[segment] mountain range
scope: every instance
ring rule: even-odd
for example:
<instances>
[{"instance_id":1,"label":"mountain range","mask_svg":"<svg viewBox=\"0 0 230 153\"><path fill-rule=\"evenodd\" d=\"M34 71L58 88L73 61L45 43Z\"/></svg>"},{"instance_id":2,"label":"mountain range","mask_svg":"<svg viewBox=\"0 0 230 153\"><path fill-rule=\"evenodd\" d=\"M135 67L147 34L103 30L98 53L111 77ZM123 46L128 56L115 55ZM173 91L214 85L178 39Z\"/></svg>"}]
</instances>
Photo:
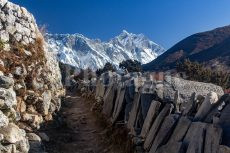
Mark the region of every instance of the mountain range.
<instances>
[{"instance_id":1,"label":"mountain range","mask_svg":"<svg viewBox=\"0 0 230 153\"><path fill-rule=\"evenodd\" d=\"M157 58L151 62L143 65L143 69L146 71L158 71L174 69L176 65L176 63L185 60L183 59L188 59L191 61L196 61L200 63L202 63L207 67L218 70L228 70L229 72L230 60L230 26L226 26L224 27L216 28L216 29L209 31L198 33L190 36L184 39L176 44L171 48Z\"/></svg>"},{"instance_id":2,"label":"mountain range","mask_svg":"<svg viewBox=\"0 0 230 153\"><path fill-rule=\"evenodd\" d=\"M127 32L128 31L123 30L121 34L112 39L108 41L104 42L98 39L90 39L86 37L81 34L46 34L46 39L49 45L50 49L52 49L55 53L60 62L73 66L79 69L83 69L90 68L95 70L104 66L106 62L110 62L118 68L120 63L124 60L130 59L139 61L142 65L150 62L156 58L160 55L165 52L164 48L150 40L142 34L135 34Z\"/></svg>"}]
</instances>

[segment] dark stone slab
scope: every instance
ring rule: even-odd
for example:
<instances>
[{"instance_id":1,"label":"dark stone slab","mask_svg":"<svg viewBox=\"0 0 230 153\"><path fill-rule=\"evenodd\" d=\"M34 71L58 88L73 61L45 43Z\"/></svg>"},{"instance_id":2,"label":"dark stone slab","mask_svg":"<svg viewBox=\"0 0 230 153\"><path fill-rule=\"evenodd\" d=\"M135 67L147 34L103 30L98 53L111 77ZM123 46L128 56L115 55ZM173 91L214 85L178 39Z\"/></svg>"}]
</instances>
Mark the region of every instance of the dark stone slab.
<instances>
[{"instance_id":1,"label":"dark stone slab","mask_svg":"<svg viewBox=\"0 0 230 153\"><path fill-rule=\"evenodd\" d=\"M162 124L162 123L167 115L170 113L170 110L172 106L171 104L166 104L160 113L157 117L156 119L151 127L151 128L148 134L144 143L144 148L145 150L149 150L150 149L155 138L157 133L159 130Z\"/></svg>"},{"instance_id":2,"label":"dark stone slab","mask_svg":"<svg viewBox=\"0 0 230 153\"><path fill-rule=\"evenodd\" d=\"M185 136L192 122L191 121L191 120L186 117L181 117L179 120L177 125L176 126L175 130L173 132L172 136L171 136L169 141L172 142L179 142L183 141L183 139Z\"/></svg>"},{"instance_id":3,"label":"dark stone slab","mask_svg":"<svg viewBox=\"0 0 230 153\"><path fill-rule=\"evenodd\" d=\"M214 105L215 103L218 99L218 95L216 93L212 92L213 93L210 93L206 96L204 101L201 105L197 113L195 114L194 121L203 121L205 118L209 113L215 105Z\"/></svg>"},{"instance_id":4,"label":"dark stone slab","mask_svg":"<svg viewBox=\"0 0 230 153\"><path fill-rule=\"evenodd\" d=\"M203 153L204 144L205 132L206 127L206 123L197 122L193 122L190 127L183 141L187 148L187 149L186 153Z\"/></svg>"},{"instance_id":5,"label":"dark stone slab","mask_svg":"<svg viewBox=\"0 0 230 153\"><path fill-rule=\"evenodd\" d=\"M156 118L159 112L159 111L161 104L160 102L156 101L152 101L152 102L148 111L148 113L145 119L142 129L140 136L143 138L147 138L146 137L150 129L152 124Z\"/></svg>"},{"instance_id":6,"label":"dark stone slab","mask_svg":"<svg viewBox=\"0 0 230 153\"><path fill-rule=\"evenodd\" d=\"M115 105L111 121L112 123L116 123L115 122L119 116L119 115L121 112L123 108L124 100L125 91L125 87L121 86L120 86L118 90L118 94L119 94L116 99Z\"/></svg>"},{"instance_id":7,"label":"dark stone slab","mask_svg":"<svg viewBox=\"0 0 230 153\"><path fill-rule=\"evenodd\" d=\"M141 107L143 119L144 121L146 117L150 106L152 101L155 97L155 95L153 94L146 93L148 94L144 93L144 95L142 92L141 97Z\"/></svg>"},{"instance_id":8,"label":"dark stone slab","mask_svg":"<svg viewBox=\"0 0 230 153\"><path fill-rule=\"evenodd\" d=\"M223 131L220 127L216 127L211 124L209 125L208 126L206 130L206 135L205 140L204 153L218 153L220 143L221 143Z\"/></svg>"},{"instance_id":9,"label":"dark stone slab","mask_svg":"<svg viewBox=\"0 0 230 153\"><path fill-rule=\"evenodd\" d=\"M112 114L115 100L116 96L115 98L116 94L115 96L116 92L116 84L112 84L107 90L106 95L104 97L103 112L108 118L110 118Z\"/></svg>"},{"instance_id":10,"label":"dark stone slab","mask_svg":"<svg viewBox=\"0 0 230 153\"><path fill-rule=\"evenodd\" d=\"M229 147L230 147L230 103L228 102L226 102L227 105L225 107L221 112L221 114L219 120L219 125L222 127L224 135L223 133L223 140L222 140L223 142L221 143Z\"/></svg>"},{"instance_id":11,"label":"dark stone slab","mask_svg":"<svg viewBox=\"0 0 230 153\"><path fill-rule=\"evenodd\" d=\"M218 116L220 115L220 111L218 109L224 102L225 106L228 102L229 104L230 98L229 94L226 94L220 98L213 107L207 115L204 120L204 122L208 123L212 123L213 119L214 116Z\"/></svg>"},{"instance_id":12,"label":"dark stone slab","mask_svg":"<svg viewBox=\"0 0 230 153\"><path fill-rule=\"evenodd\" d=\"M125 121L128 121L130 112L131 111L134 99L135 91L135 87L133 81L134 80L131 80L126 87L125 96L125 103L126 101L125 108Z\"/></svg>"},{"instance_id":13,"label":"dark stone slab","mask_svg":"<svg viewBox=\"0 0 230 153\"><path fill-rule=\"evenodd\" d=\"M151 148L149 153L155 153L158 148L163 145L167 143L169 138L171 135L174 129L179 118L179 115L171 115L167 116L162 124L162 126L161 126L159 131L156 136L155 140L154 140Z\"/></svg>"},{"instance_id":14,"label":"dark stone slab","mask_svg":"<svg viewBox=\"0 0 230 153\"><path fill-rule=\"evenodd\" d=\"M135 93L133 105L131 110L129 119L127 125L128 129L130 129L134 127L135 125L136 120L138 113L140 105L140 93L138 92L136 93Z\"/></svg>"}]
</instances>

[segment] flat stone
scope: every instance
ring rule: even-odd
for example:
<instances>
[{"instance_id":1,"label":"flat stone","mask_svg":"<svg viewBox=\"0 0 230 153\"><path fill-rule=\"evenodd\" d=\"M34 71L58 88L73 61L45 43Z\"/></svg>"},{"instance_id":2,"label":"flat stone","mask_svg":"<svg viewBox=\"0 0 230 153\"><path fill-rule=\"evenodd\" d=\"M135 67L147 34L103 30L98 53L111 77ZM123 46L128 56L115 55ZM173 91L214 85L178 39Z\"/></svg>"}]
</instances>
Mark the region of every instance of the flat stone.
<instances>
[{"instance_id":1,"label":"flat stone","mask_svg":"<svg viewBox=\"0 0 230 153\"><path fill-rule=\"evenodd\" d=\"M120 86L119 85L118 94L118 95L116 99L113 113L111 121L113 123L115 123L118 117L122 110L122 107L124 103L125 88L126 87Z\"/></svg>"},{"instance_id":2,"label":"flat stone","mask_svg":"<svg viewBox=\"0 0 230 153\"><path fill-rule=\"evenodd\" d=\"M144 143L144 148L145 150L149 150L150 149L155 138L165 118L170 112L171 106L172 108L171 104L166 104L159 114L151 127L151 128L148 134Z\"/></svg>"},{"instance_id":3,"label":"flat stone","mask_svg":"<svg viewBox=\"0 0 230 153\"><path fill-rule=\"evenodd\" d=\"M201 105L199 109L194 118L195 121L201 121L205 119L205 118L211 110L214 105L218 100L218 95L216 93L212 92L210 92L206 97L204 101Z\"/></svg>"},{"instance_id":4,"label":"flat stone","mask_svg":"<svg viewBox=\"0 0 230 153\"><path fill-rule=\"evenodd\" d=\"M156 136L155 140L154 140L151 148L149 153L155 153L159 147L167 143L169 138L171 135L179 118L179 115L171 115L167 116L162 124L160 129L159 130L159 131Z\"/></svg>"},{"instance_id":5,"label":"flat stone","mask_svg":"<svg viewBox=\"0 0 230 153\"><path fill-rule=\"evenodd\" d=\"M108 88L106 93L104 97L103 112L108 118L111 117L112 114L115 101L116 96L115 98L116 86L113 84L108 87L110 88Z\"/></svg>"},{"instance_id":6,"label":"flat stone","mask_svg":"<svg viewBox=\"0 0 230 153\"><path fill-rule=\"evenodd\" d=\"M203 151L203 147L205 136L206 123L197 122L193 122L190 127L183 141L186 146L187 146L187 150L186 153L202 153Z\"/></svg>"},{"instance_id":7,"label":"flat stone","mask_svg":"<svg viewBox=\"0 0 230 153\"><path fill-rule=\"evenodd\" d=\"M141 107L143 119L144 121L146 117L150 106L152 101L155 97L155 94L141 94Z\"/></svg>"},{"instance_id":8,"label":"flat stone","mask_svg":"<svg viewBox=\"0 0 230 153\"><path fill-rule=\"evenodd\" d=\"M147 138L146 137L150 129L152 124L156 118L159 113L159 111L161 104L160 102L156 101L153 100L148 111L146 118L144 122L140 136L143 138Z\"/></svg>"},{"instance_id":9,"label":"flat stone","mask_svg":"<svg viewBox=\"0 0 230 153\"><path fill-rule=\"evenodd\" d=\"M212 125L208 125L206 132L205 142L204 147L204 153L218 153L219 147L220 143L221 145L223 130L219 127L215 127L211 124Z\"/></svg>"},{"instance_id":10,"label":"flat stone","mask_svg":"<svg viewBox=\"0 0 230 153\"><path fill-rule=\"evenodd\" d=\"M186 117L181 117L179 120L177 125L176 126L175 130L173 132L171 137L170 138L169 142L182 142L192 122L191 121L191 120Z\"/></svg>"},{"instance_id":11,"label":"flat stone","mask_svg":"<svg viewBox=\"0 0 230 153\"><path fill-rule=\"evenodd\" d=\"M140 93L138 92L136 93L135 94L134 99L133 106L131 110L129 119L127 124L127 128L130 129L134 128L137 117L138 111L139 111L140 103Z\"/></svg>"}]
</instances>

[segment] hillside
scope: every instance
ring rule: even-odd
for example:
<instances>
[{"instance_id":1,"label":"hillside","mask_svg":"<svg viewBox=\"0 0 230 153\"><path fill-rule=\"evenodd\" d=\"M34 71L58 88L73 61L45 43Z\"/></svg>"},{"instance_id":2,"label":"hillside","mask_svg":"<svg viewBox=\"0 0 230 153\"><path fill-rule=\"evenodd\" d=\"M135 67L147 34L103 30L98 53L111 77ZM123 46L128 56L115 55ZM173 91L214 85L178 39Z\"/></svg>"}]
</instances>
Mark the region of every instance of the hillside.
<instances>
[{"instance_id":1,"label":"hillside","mask_svg":"<svg viewBox=\"0 0 230 153\"><path fill-rule=\"evenodd\" d=\"M192 61L197 61L205 64L210 67L215 68L228 68L229 65L230 47L229 43L230 39L230 26L226 26L224 27L219 28L209 31L195 34L188 37L178 43L168 50L163 54L156 59L151 62L147 64L143 65L144 70L148 71L157 70L166 70L174 68L177 62L187 58L191 60Z\"/></svg>"}]
</instances>

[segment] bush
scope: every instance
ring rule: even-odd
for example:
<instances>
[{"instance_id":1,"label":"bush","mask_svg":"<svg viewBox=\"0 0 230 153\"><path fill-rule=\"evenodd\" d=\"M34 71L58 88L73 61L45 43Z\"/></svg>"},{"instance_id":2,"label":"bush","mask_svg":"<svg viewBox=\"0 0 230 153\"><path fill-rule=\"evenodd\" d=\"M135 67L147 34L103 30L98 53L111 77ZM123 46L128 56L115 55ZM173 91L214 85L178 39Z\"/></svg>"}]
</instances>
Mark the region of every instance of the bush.
<instances>
[{"instance_id":1,"label":"bush","mask_svg":"<svg viewBox=\"0 0 230 153\"><path fill-rule=\"evenodd\" d=\"M230 74L226 72L220 71L212 71L212 70L205 67L197 62L192 62L188 59L187 59L182 62L176 64L178 65L176 67L178 72L182 72L186 74L187 78L187 79L197 81L209 83L212 83L221 86L225 89L229 88L230 86Z\"/></svg>"},{"instance_id":2,"label":"bush","mask_svg":"<svg viewBox=\"0 0 230 153\"><path fill-rule=\"evenodd\" d=\"M119 68L124 69L122 70L127 70L129 72L141 72L142 70L141 63L135 60L128 60L124 61L119 64Z\"/></svg>"},{"instance_id":3,"label":"bush","mask_svg":"<svg viewBox=\"0 0 230 153\"><path fill-rule=\"evenodd\" d=\"M116 67L110 63L108 61L102 69L98 69L96 72L97 76L100 76L102 73L110 71L115 72L116 71Z\"/></svg>"}]
</instances>

